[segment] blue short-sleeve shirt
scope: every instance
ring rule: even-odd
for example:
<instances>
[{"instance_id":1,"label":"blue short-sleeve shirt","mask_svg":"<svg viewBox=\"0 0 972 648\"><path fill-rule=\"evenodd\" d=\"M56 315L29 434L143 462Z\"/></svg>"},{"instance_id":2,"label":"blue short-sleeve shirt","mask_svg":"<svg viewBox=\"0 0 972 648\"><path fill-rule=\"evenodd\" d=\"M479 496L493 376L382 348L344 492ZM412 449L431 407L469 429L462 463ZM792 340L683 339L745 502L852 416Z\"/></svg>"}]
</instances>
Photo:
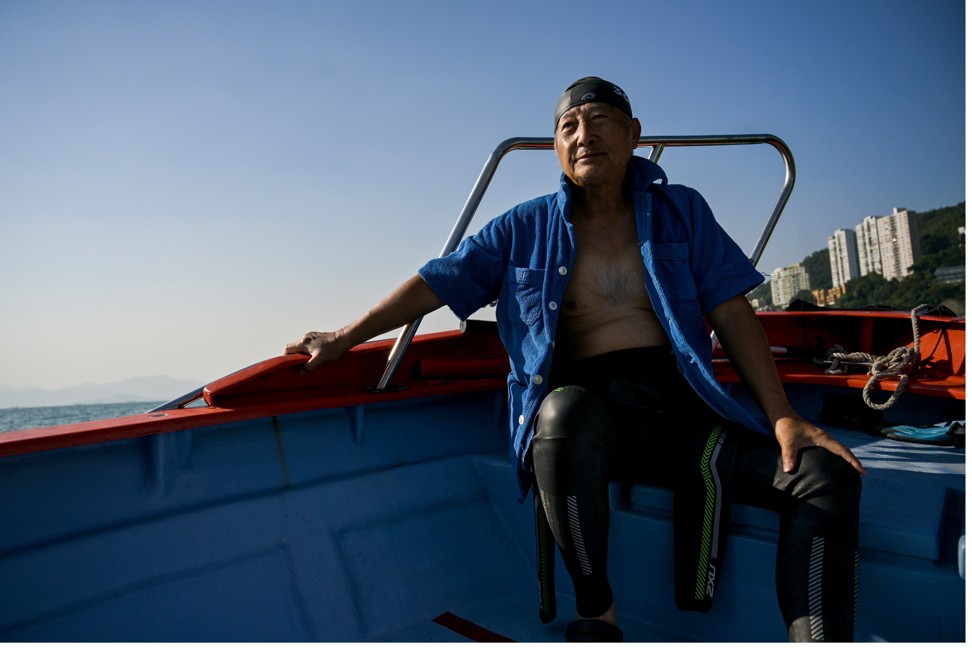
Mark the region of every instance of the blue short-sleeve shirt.
<instances>
[{"instance_id":1,"label":"blue short-sleeve shirt","mask_svg":"<svg viewBox=\"0 0 972 648\"><path fill-rule=\"evenodd\" d=\"M536 412L547 393L560 307L575 259L575 238L572 224L569 181L562 175L560 191L519 204L486 224L478 233L464 240L454 253L430 261L418 271L430 287L462 321L494 300L499 333L511 360L508 381L511 439L510 452L524 496L532 483L529 454ZM773 434L763 414L748 410L731 398L713 375L711 342L703 316L720 304L761 284L764 278L718 223L700 193L688 187L668 184L664 171L650 160L634 156L628 167L647 294L670 341L682 374L699 395L720 415L757 431Z\"/></svg>"}]
</instances>

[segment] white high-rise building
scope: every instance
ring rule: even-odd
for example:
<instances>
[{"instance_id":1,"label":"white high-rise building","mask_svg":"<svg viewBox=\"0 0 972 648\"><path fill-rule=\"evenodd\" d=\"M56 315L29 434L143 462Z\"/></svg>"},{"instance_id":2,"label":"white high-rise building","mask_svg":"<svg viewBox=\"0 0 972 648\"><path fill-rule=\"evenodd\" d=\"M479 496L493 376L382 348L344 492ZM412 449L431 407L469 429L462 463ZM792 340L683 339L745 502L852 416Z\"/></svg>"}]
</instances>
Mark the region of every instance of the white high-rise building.
<instances>
[{"instance_id":1,"label":"white high-rise building","mask_svg":"<svg viewBox=\"0 0 972 648\"><path fill-rule=\"evenodd\" d=\"M858 254L857 238L853 229L840 229L835 232L833 236L828 237L828 249L833 287L841 287L851 279L860 276L860 266Z\"/></svg>"},{"instance_id":2,"label":"white high-rise building","mask_svg":"<svg viewBox=\"0 0 972 648\"><path fill-rule=\"evenodd\" d=\"M868 216L855 227L855 231L857 242L860 275L875 273L881 274L882 270L877 221L879 217L875 216Z\"/></svg>"},{"instance_id":3,"label":"white high-rise building","mask_svg":"<svg viewBox=\"0 0 972 648\"><path fill-rule=\"evenodd\" d=\"M881 252L883 274L886 279L902 278L910 274L910 270L919 256L919 240L916 214L906 209L895 208L892 215L878 219L878 233Z\"/></svg>"},{"instance_id":4,"label":"white high-rise building","mask_svg":"<svg viewBox=\"0 0 972 648\"><path fill-rule=\"evenodd\" d=\"M801 290L809 290L809 276L801 264L797 263L786 267L774 269L771 276L771 283L772 303L777 306L787 306Z\"/></svg>"},{"instance_id":5,"label":"white high-rise building","mask_svg":"<svg viewBox=\"0 0 972 648\"><path fill-rule=\"evenodd\" d=\"M896 207L891 215L882 217L870 216L866 218L855 228L861 276L875 271L888 280L907 276L920 254L916 214L908 210Z\"/></svg>"}]
</instances>

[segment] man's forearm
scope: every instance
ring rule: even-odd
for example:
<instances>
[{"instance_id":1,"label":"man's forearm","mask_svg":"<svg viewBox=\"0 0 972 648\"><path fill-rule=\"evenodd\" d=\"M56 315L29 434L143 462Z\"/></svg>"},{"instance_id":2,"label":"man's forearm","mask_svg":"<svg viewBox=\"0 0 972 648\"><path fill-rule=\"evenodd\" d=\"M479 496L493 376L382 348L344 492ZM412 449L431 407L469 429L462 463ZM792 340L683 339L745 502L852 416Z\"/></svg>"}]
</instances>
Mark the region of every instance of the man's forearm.
<instances>
[{"instance_id":1,"label":"man's forearm","mask_svg":"<svg viewBox=\"0 0 972 648\"><path fill-rule=\"evenodd\" d=\"M797 470L799 450L808 447L821 447L843 458L860 474L866 474L864 467L851 450L828 435L826 431L808 422L797 414L788 401L776 368L764 329L744 296L739 296L724 303L711 312L707 316L736 371L749 388L773 427L775 436L781 447L781 459L784 472L792 473Z\"/></svg>"},{"instance_id":2,"label":"man's forearm","mask_svg":"<svg viewBox=\"0 0 972 648\"><path fill-rule=\"evenodd\" d=\"M740 296L723 303L708 314L708 319L734 368L751 391L760 407L774 426L780 418L796 415L787 398L778 374L765 332L747 300Z\"/></svg>"},{"instance_id":3,"label":"man's forearm","mask_svg":"<svg viewBox=\"0 0 972 648\"><path fill-rule=\"evenodd\" d=\"M418 274L408 280L380 301L361 318L336 332L341 340L345 350L392 330L405 325L445 305Z\"/></svg>"}]
</instances>

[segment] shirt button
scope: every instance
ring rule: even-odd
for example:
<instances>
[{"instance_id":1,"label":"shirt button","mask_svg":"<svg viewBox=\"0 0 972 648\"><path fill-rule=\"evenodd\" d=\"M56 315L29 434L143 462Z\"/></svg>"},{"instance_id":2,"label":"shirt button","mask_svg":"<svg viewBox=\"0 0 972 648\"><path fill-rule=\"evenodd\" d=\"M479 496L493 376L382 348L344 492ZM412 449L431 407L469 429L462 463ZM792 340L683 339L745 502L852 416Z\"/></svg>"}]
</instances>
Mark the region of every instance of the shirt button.
<instances>
[{"instance_id":1,"label":"shirt button","mask_svg":"<svg viewBox=\"0 0 972 648\"><path fill-rule=\"evenodd\" d=\"M544 378L540 375L538 374L533 377L533 383L537 385L543 384L542 383Z\"/></svg>"},{"instance_id":2,"label":"shirt button","mask_svg":"<svg viewBox=\"0 0 972 648\"><path fill-rule=\"evenodd\" d=\"M551 311L552 310L556 310L558 307L557 303L553 301L550 301L548 305Z\"/></svg>"},{"instance_id":3,"label":"shirt button","mask_svg":"<svg viewBox=\"0 0 972 648\"><path fill-rule=\"evenodd\" d=\"M567 274L567 268L563 266L562 266L558 268L558 270L559 274L563 276Z\"/></svg>"},{"instance_id":4,"label":"shirt button","mask_svg":"<svg viewBox=\"0 0 972 648\"><path fill-rule=\"evenodd\" d=\"M521 426L524 423L525 419L526 418L522 415L520 415L518 421Z\"/></svg>"}]
</instances>

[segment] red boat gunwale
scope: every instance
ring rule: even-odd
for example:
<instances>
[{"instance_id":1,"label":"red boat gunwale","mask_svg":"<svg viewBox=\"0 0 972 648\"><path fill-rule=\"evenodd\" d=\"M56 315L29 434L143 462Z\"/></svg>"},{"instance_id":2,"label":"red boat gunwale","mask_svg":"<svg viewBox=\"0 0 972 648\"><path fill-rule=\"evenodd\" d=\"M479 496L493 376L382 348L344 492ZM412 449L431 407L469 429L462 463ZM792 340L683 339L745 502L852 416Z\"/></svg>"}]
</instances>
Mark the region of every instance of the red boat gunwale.
<instances>
[{"instance_id":1,"label":"red boat gunwale","mask_svg":"<svg viewBox=\"0 0 972 648\"><path fill-rule=\"evenodd\" d=\"M457 332L442 332L416 336L396 377L397 388L378 393L367 390L379 379L394 340L382 340L359 345L335 362L312 372L303 369L307 356L293 355L270 358L210 383L202 391L207 407L192 407L139 414L103 420L0 433L0 456L10 456L101 443L306 411L347 407L411 399L505 389L510 364L497 336L463 335Z\"/></svg>"},{"instance_id":2,"label":"red boat gunwale","mask_svg":"<svg viewBox=\"0 0 972 648\"><path fill-rule=\"evenodd\" d=\"M406 354L396 377L397 388L381 392L369 391L381 375L394 340L380 340L355 347L342 358L311 373L302 370L307 356L291 355L268 359L210 383L202 390L206 406L147 413L104 420L0 433L0 456L11 456L128 439L299 412L505 389L509 363L501 342L495 334L464 334L452 331L417 335ZM809 347L840 344L848 350L882 354L914 342L908 313L877 311L811 311L758 314L772 345L794 350L789 356L777 358L777 366L784 384L814 384L863 389L869 377L865 372L830 376L811 360ZM922 369L909 380L905 392L965 401L965 318L926 317L920 319ZM741 380L716 347L715 373L720 382L731 383ZM879 389L890 394L898 384L896 379L881 380Z\"/></svg>"}]
</instances>

